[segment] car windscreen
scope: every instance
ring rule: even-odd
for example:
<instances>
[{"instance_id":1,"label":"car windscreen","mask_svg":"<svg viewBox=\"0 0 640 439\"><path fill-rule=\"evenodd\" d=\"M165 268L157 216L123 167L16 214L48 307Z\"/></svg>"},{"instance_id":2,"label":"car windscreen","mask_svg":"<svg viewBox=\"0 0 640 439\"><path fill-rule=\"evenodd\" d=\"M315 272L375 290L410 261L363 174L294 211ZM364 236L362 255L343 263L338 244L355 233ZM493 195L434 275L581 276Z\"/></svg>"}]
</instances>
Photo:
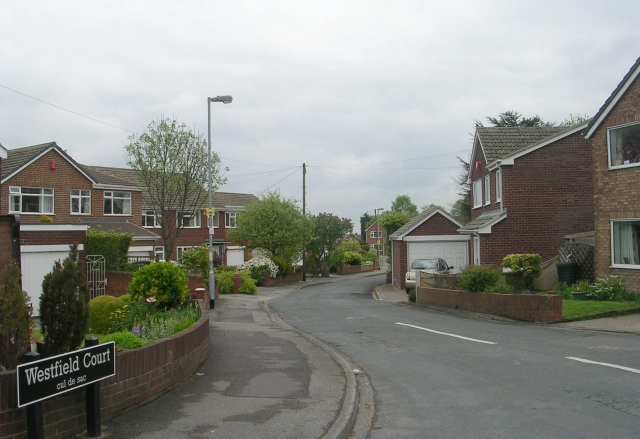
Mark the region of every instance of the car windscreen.
<instances>
[{"instance_id":1,"label":"car windscreen","mask_svg":"<svg viewBox=\"0 0 640 439\"><path fill-rule=\"evenodd\" d=\"M420 259L418 260L414 260L411 265L411 269L437 269L438 267L437 260L435 259L430 259L424 260Z\"/></svg>"}]
</instances>

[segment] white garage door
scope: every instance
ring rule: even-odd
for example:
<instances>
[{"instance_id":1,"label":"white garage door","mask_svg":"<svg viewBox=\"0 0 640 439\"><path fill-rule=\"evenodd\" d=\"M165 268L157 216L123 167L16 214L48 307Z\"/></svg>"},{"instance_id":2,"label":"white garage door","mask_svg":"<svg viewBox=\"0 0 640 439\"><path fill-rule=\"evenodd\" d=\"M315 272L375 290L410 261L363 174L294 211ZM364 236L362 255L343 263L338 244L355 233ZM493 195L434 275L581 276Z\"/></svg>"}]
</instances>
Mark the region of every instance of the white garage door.
<instances>
[{"instance_id":1,"label":"white garage door","mask_svg":"<svg viewBox=\"0 0 640 439\"><path fill-rule=\"evenodd\" d=\"M244 263L244 248L240 247L227 247L227 266L236 266Z\"/></svg>"},{"instance_id":2,"label":"white garage door","mask_svg":"<svg viewBox=\"0 0 640 439\"><path fill-rule=\"evenodd\" d=\"M68 246L66 251L48 251L44 245L45 251L33 251L36 249L28 249L26 252L23 246L21 253L21 269L23 277L22 282L23 290L29 294L33 308L33 316L39 316L39 301L42 290L42 283L45 275L51 272L53 268L54 262L58 260L63 261L69 254ZM28 246L31 247L39 247L37 246Z\"/></svg>"},{"instance_id":3,"label":"white garage door","mask_svg":"<svg viewBox=\"0 0 640 439\"><path fill-rule=\"evenodd\" d=\"M451 273L457 273L468 264L468 245L467 241L447 241L445 242L412 242L408 243L408 248L407 267L410 267L412 262L416 259L437 257L445 260L449 265L454 267Z\"/></svg>"}]
</instances>

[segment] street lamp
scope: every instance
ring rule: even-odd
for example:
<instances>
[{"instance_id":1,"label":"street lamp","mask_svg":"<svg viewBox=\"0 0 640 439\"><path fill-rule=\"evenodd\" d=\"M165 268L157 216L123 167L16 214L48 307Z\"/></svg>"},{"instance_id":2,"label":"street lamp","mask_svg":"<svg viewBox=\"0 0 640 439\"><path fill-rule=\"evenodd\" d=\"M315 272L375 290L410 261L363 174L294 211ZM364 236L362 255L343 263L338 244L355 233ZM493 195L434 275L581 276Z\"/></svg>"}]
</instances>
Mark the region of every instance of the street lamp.
<instances>
[{"instance_id":1,"label":"street lamp","mask_svg":"<svg viewBox=\"0 0 640 439\"><path fill-rule=\"evenodd\" d=\"M209 97L207 99L208 113L208 205L209 209L213 208L212 203L212 164L211 141L211 117L210 102L221 102L225 104L231 103L233 99L232 96L226 95L225 96ZM213 229L212 225L209 221L210 216L207 214L207 219L209 230L209 287L210 307L211 309L215 308L215 277L213 269Z\"/></svg>"},{"instance_id":2,"label":"street lamp","mask_svg":"<svg viewBox=\"0 0 640 439\"><path fill-rule=\"evenodd\" d=\"M380 239L379 222L379 212L384 210L384 208L373 209L376 213L377 233L376 231L377 245L378 259L380 256L380 244L381 240Z\"/></svg>"}]
</instances>

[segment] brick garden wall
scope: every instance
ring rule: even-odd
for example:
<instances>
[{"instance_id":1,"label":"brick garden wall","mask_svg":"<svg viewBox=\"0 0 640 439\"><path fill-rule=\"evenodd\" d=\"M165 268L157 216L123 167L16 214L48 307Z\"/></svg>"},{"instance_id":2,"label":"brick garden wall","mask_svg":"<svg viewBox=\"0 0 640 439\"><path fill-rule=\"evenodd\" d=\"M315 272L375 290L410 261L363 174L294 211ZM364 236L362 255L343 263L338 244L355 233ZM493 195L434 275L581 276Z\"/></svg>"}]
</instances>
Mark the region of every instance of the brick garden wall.
<instances>
[{"instance_id":1,"label":"brick garden wall","mask_svg":"<svg viewBox=\"0 0 640 439\"><path fill-rule=\"evenodd\" d=\"M627 90L591 137L594 168L595 240L596 279L609 274L625 277L627 289L640 291L640 270L632 269L610 268L612 263L611 252L611 231L610 220L627 218L632 219L640 219L640 205L637 201L640 197L640 167L608 170L608 151L607 128L640 121L640 82L637 78Z\"/></svg>"},{"instance_id":2,"label":"brick garden wall","mask_svg":"<svg viewBox=\"0 0 640 439\"><path fill-rule=\"evenodd\" d=\"M405 288L405 279L407 263L407 243L403 241L392 241L392 283L396 288L403 289Z\"/></svg>"},{"instance_id":3,"label":"brick garden wall","mask_svg":"<svg viewBox=\"0 0 640 439\"><path fill-rule=\"evenodd\" d=\"M355 274L363 272L369 272L374 270L374 265L361 265L345 266L342 264L340 264L337 275L348 275Z\"/></svg>"},{"instance_id":4,"label":"brick garden wall","mask_svg":"<svg viewBox=\"0 0 640 439\"><path fill-rule=\"evenodd\" d=\"M139 349L116 352L116 375L101 382L101 415L103 423L120 413L135 409L154 400L164 393L190 377L207 358L210 354L208 314L204 313L200 320L189 328L174 336L151 343ZM85 397L84 389L78 389L43 402L44 423L44 435L48 438L61 438L76 435L86 430ZM26 408L17 409L16 380L16 370L0 372L0 439L26 439Z\"/></svg>"},{"instance_id":5,"label":"brick garden wall","mask_svg":"<svg viewBox=\"0 0 640 439\"><path fill-rule=\"evenodd\" d=\"M446 289L417 287L416 303L425 305L441 307L506 317L522 321L548 323L558 322L562 320L562 300L561 296L550 295L540 296L523 294L517 295L482 293Z\"/></svg>"},{"instance_id":6,"label":"brick garden wall","mask_svg":"<svg viewBox=\"0 0 640 439\"><path fill-rule=\"evenodd\" d=\"M128 286L132 279L133 273L125 272L106 272L105 275L107 279L107 282L105 294L117 297L130 293L129 292ZM198 288L205 288L203 277L200 275L187 275L189 282L189 290L192 291Z\"/></svg>"}]
</instances>

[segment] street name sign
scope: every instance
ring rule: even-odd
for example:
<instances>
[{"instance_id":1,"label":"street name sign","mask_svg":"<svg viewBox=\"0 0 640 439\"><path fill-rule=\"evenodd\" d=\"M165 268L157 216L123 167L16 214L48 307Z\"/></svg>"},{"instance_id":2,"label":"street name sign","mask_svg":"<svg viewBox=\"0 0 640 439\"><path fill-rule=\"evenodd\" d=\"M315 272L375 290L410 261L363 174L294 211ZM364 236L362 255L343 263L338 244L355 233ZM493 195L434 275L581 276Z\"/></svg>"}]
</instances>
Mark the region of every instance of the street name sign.
<instances>
[{"instance_id":1,"label":"street name sign","mask_svg":"<svg viewBox=\"0 0 640 439\"><path fill-rule=\"evenodd\" d=\"M98 381L115 375L115 342L110 342L23 364L17 366L18 407L23 407Z\"/></svg>"}]
</instances>

